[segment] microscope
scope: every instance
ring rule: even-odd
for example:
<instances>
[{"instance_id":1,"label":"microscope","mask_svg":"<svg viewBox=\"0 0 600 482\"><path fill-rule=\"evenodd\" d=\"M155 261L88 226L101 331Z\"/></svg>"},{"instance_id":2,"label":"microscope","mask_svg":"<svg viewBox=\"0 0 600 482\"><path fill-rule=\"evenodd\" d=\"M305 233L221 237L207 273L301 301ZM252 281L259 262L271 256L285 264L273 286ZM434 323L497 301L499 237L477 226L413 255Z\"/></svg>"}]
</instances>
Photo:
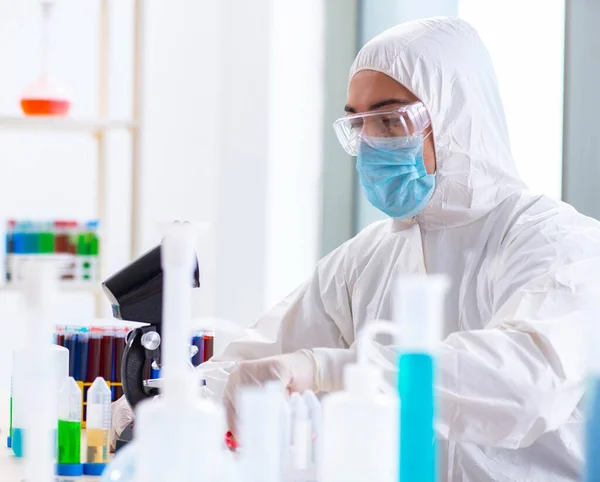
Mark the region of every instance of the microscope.
<instances>
[{"instance_id":1,"label":"microscope","mask_svg":"<svg viewBox=\"0 0 600 482\"><path fill-rule=\"evenodd\" d=\"M161 361L163 288L163 272L161 262L161 245L158 245L107 279L102 284L102 288L112 307L112 314L116 319L145 323L146 325L133 329L128 335L121 365L121 377L124 395L133 409L141 400L159 395L159 390L145 376L146 368L149 363L160 369ZM117 450L132 439L133 429L131 424L122 434L117 444ZM190 283L190 288L199 288L199 266L196 258L196 267Z\"/></svg>"}]
</instances>

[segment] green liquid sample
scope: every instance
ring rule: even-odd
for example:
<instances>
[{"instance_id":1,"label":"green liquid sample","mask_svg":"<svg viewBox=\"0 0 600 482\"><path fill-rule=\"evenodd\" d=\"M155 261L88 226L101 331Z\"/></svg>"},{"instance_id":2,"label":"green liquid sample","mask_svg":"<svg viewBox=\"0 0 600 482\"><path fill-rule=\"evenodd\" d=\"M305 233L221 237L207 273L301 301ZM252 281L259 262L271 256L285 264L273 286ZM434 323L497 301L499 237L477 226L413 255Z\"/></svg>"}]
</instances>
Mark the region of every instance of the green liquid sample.
<instances>
[{"instance_id":1,"label":"green liquid sample","mask_svg":"<svg viewBox=\"0 0 600 482\"><path fill-rule=\"evenodd\" d=\"M81 457L81 422L58 420L58 458L57 462L60 464L79 464Z\"/></svg>"}]
</instances>

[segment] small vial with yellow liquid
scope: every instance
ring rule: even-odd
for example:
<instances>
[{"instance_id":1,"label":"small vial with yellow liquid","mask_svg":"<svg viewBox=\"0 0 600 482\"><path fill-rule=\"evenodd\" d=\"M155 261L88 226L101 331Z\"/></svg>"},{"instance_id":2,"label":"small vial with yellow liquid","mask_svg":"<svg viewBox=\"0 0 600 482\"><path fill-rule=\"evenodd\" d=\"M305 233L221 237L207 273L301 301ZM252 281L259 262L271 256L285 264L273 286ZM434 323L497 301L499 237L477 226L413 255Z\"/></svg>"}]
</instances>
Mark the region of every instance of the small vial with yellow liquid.
<instances>
[{"instance_id":1,"label":"small vial with yellow liquid","mask_svg":"<svg viewBox=\"0 0 600 482\"><path fill-rule=\"evenodd\" d=\"M83 469L85 475L100 476L109 460L109 436L111 420L111 391L102 377L97 377L88 390L87 395L87 408L86 431L87 439L86 462Z\"/></svg>"}]
</instances>

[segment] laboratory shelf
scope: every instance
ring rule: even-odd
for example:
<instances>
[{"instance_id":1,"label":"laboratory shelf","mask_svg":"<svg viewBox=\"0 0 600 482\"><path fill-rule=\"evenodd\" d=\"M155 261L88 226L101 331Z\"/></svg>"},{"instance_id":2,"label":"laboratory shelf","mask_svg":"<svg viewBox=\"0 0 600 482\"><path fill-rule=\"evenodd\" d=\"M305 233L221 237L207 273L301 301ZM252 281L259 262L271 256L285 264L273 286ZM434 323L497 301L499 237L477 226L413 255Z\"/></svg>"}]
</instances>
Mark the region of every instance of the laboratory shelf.
<instances>
[{"instance_id":1,"label":"laboratory shelf","mask_svg":"<svg viewBox=\"0 0 600 482\"><path fill-rule=\"evenodd\" d=\"M92 134L103 131L124 129L127 130L133 130L136 126L136 122L129 120L93 118L57 117L49 116L0 116L0 129L5 130L46 131L87 132Z\"/></svg>"},{"instance_id":2,"label":"laboratory shelf","mask_svg":"<svg viewBox=\"0 0 600 482\"><path fill-rule=\"evenodd\" d=\"M87 292L95 294L103 293L100 281L60 281L58 284L59 291L68 292ZM22 291L24 288L23 284L19 283L7 283L0 286L0 291Z\"/></svg>"},{"instance_id":3,"label":"laboratory shelf","mask_svg":"<svg viewBox=\"0 0 600 482\"><path fill-rule=\"evenodd\" d=\"M146 0L132 0L133 8L132 28L133 36L133 57L130 62L132 75L131 116L113 118L110 113L111 97L110 86L111 72L114 67L111 52L113 24L116 17L111 7L113 0L99 0L97 13L98 25L96 32L98 46L97 59L98 66L97 73L97 114L90 117L67 116L26 116L16 112L12 115L5 111L0 112L0 133L20 134L35 133L48 133L54 136L65 134L79 134L90 137L95 141L97 154L96 169L96 215L102 225L109 225L113 209L110 202L112 195L109 177L110 133L117 132L127 134L131 140L129 154L131 169L129 227L129 260L135 259L141 251L140 234L142 230L141 202L142 168L141 162L142 152L143 109L144 61L146 50ZM97 318L103 318L107 311L107 304L99 282L68 282L60 282L60 290L67 292L86 292L94 294ZM104 247L116 245L111 238L126 234L121 232L103 233L99 250L102 254L98 268L98 278L105 279L109 276ZM19 291L19 286L12 284L1 284L0 291ZM7 136L0 136L0 141L4 141ZM62 175L62 171L55 171L58 176ZM6 480L1 475L0 480ZM2 468L0 459L0 473ZM76 136L64 136L71 138Z\"/></svg>"}]
</instances>

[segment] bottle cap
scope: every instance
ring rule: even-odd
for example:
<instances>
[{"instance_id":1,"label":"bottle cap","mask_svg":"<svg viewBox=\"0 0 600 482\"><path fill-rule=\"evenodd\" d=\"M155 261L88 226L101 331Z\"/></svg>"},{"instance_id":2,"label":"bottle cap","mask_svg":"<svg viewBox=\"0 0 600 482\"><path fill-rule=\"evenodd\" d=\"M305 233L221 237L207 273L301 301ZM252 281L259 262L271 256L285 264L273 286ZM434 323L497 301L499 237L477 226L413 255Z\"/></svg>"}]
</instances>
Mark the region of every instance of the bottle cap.
<instances>
[{"instance_id":1,"label":"bottle cap","mask_svg":"<svg viewBox=\"0 0 600 482\"><path fill-rule=\"evenodd\" d=\"M83 475L97 476L101 476L106 466L106 464L100 463L84 463L83 466Z\"/></svg>"},{"instance_id":2,"label":"bottle cap","mask_svg":"<svg viewBox=\"0 0 600 482\"><path fill-rule=\"evenodd\" d=\"M64 476L79 476L83 475L83 464L56 464L56 471L57 475Z\"/></svg>"}]
</instances>

